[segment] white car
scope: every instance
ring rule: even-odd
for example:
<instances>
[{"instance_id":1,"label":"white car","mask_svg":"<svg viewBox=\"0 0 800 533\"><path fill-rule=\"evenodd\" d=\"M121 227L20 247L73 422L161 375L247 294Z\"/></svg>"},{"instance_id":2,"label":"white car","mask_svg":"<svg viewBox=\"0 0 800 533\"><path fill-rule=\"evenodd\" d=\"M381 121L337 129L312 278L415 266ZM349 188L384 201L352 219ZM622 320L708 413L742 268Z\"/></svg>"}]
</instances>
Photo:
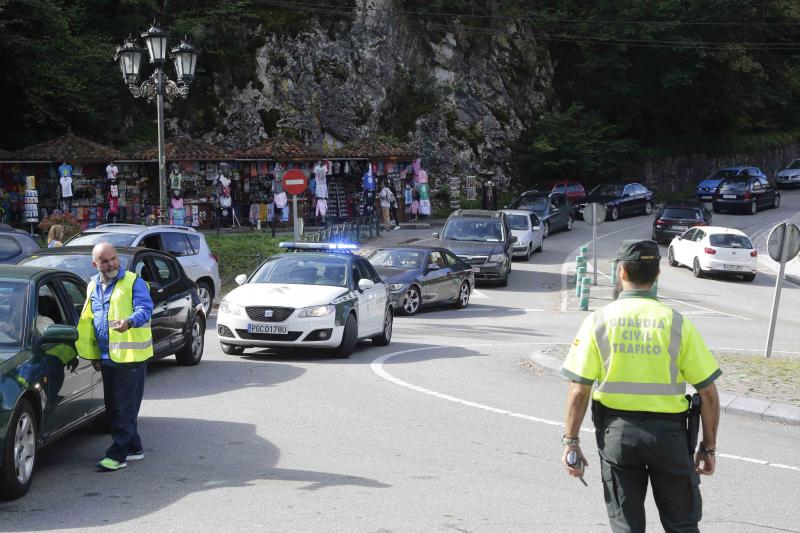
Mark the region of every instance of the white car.
<instances>
[{"instance_id":1,"label":"white car","mask_svg":"<svg viewBox=\"0 0 800 533\"><path fill-rule=\"evenodd\" d=\"M361 339L372 339L375 345L388 346L392 336L393 314L388 287L367 260L350 252L356 246L324 243L280 243L281 247L295 252L276 255L265 261L249 278L243 274L235 278L239 286L224 297L220 305L217 320L217 334L223 352L230 355L242 354L245 348L273 347L330 348L337 357L348 357Z\"/></svg>"},{"instance_id":2,"label":"white car","mask_svg":"<svg viewBox=\"0 0 800 533\"><path fill-rule=\"evenodd\" d=\"M532 252L541 252L543 249L543 242L544 236L540 222L536 214L527 210L523 210L503 209L502 212L506 213L509 222L512 235L517 237L517 241L513 243L512 254L513 257L524 257L526 261L530 259Z\"/></svg>"},{"instance_id":3,"label":"white car","mask_svg":"<svg viewBox=\"0 0 800 533\"><path fill-rule=\"evenodd\" d=\"M722 273L740 275L746 281L754 281L757 271L757 252L748 236L737 229L709 226L691 228L672 240L668 249L668 261L671 266L685 265L692 268L695 277L701 277L710 273Z\"/></svg>"}]
</instances>

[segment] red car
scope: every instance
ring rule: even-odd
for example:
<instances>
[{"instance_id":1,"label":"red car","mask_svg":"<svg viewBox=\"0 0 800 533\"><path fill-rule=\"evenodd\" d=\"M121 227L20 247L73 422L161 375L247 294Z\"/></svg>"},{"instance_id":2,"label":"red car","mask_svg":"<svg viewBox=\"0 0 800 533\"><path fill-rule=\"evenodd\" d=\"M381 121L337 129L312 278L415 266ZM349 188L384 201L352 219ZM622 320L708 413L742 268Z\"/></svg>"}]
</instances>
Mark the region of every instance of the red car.
<instances>
[{"instance_id":1,"label":"red car","mask_svg":"<svg viewBox=\"0 0 800 533\"><path fill-rule=\"evenodd\" d=\"M583 185L577 181L567 180L557 181L551 182L552 188L551 192L565 194L571 204L575 205L584 199L586 195L586 193Z\"/></svg>"}]
</instances>

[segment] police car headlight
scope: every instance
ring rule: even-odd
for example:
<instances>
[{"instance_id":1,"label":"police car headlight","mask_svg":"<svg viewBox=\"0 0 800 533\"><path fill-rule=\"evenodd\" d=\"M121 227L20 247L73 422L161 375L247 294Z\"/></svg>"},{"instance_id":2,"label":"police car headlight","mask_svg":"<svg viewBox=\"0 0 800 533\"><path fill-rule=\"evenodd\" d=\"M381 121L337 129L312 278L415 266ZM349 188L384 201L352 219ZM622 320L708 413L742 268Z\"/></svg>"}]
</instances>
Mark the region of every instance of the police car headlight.
<instances>
[{"instance_id":1,"label":"police car headlight","mask_svg":"<svg viewBox=\"0 0 800 533\"><path fill-rule=\"evenodd\" d=\"M311 307L303 308L298 315L299 318L310 317L315 317L315 318L327 316L335 311L334 305L324 305L322 306L315 306Z\"/></svg>"},{"instance_id":2,"label":"police car headlight","mask_svg":"<svg viewBox=\"0 0 800 533\"><path fill-rule=\"evenodd\" d=\"M243 309L240 305L224 300L222 300L219 311L221 315L223 313L237 315L243 315Z\"/></svg>"},{"instance_id":3,"label":"police car headlight","mask_svg":"<svg viewBox=\"0 0 800 533\"><path fill-rule=\"evenodd\" d=\"M499 263L504 262L506 258L505 254L493 254L489 256L488 262L494 262Z\"/></svg>"},{"instance_id":4,"label":"police car headlight","mask_svg":"<svg viewBox=\"0 0 800 533\"><path fill-rule=\"evenodd\" d=\"M406 286L405 284L390 284L390 290L393 292L399 292L403 290Z\"/></svg>"}]
</instances>

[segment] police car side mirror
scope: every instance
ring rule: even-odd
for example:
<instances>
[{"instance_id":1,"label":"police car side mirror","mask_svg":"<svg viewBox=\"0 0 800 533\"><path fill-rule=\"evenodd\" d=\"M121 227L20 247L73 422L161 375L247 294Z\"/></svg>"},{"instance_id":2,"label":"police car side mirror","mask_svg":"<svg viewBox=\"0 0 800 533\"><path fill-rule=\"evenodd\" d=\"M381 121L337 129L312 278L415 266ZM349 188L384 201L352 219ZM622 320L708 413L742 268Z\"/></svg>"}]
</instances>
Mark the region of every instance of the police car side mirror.
<instances>
[{"instance_id":1,"label":"police car side mirror","mask_svg":"<svg viewBox=\"0 0 800 533\"><path fill-rule=\"evenodd\" d=\"M245 274L240 274L235 277L235 282L239 285L243 285L247 279L247 275Z\"/></svg>"},{"instance_id":2,"label":"police car side mirror","mask_svg":"<svg viewBox=\"0 0 800 533\"><path fill-rule=\"evenodd\" d=\"M375 285L373 281L368 279L363 278L359 280L358 285L358 289L361 291L365 291L370 289L374 287L374 285Z\"/></svg>"}]
</instances>

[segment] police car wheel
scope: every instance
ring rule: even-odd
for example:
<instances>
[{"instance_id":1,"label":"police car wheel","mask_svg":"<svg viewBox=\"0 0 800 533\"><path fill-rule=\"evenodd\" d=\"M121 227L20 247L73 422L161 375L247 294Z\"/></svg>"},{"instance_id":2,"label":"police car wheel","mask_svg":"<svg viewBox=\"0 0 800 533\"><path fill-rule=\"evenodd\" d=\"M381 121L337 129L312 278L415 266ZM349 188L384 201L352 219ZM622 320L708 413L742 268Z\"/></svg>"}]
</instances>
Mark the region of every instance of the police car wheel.
<instances>
[{"instance_id":1,"label":"police car wheel","mask_svg":"<svg viewBox=\"0 0 800 533\"><path fill-rule=\"evenodd\" d=\"M342 358L347 358L352 354L356 347L358 340L358 325L355 315L351 313L348 317L345 324L342 340L339 346L335 349L334 353L335 357Z\"/></svg>"},{"instance_id":2,"label":"police car wheel","mask_svg":"<svg viewBox=\"0 0 800 533\"><path fill-rule=\"evenodd\" d=\"M381 334L371 339L374 345L381 346L388 346L391 340L393 328L393 316L391 307L388 307L385 312L383 326L383 330Z\"/></svg>"},{"instance_id":3,"label":"police car wheel","mask_svg":"<svg viewBox=\"0 0 800 533\"><path fill-rule=\"evenodd\" d=\"M220 343L220 346L223 352L228 355L241 355L244 351L244 347L224 343Z\"/></svg>"},{"instance_id":4,"label":"police car wheel","mask_svg":"<svg viewBox=\"0 0 800 533\"><path fill-rule=\"evenodd\" d=\"M2 466L0 470L0 497L7 499L19 498L27 493L31 484L35 467L37 439L37 433L36 419L32 405L27 399L22 399L9 422L2 452Z\"/></svg>"}]
</instances>

